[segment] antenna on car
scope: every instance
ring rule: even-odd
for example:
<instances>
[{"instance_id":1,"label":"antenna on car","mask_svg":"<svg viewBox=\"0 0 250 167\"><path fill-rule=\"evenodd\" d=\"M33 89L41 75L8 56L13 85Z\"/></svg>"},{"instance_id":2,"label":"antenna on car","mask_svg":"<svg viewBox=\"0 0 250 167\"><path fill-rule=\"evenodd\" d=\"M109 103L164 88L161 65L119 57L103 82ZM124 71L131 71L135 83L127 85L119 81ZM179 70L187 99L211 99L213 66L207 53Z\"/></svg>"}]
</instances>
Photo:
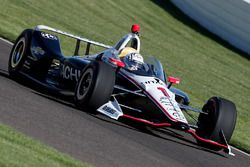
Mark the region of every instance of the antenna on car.
<instances>
[{"instance_id":1,"label":"antenna on car","mask_svg":"<svg viewBox=\"0 0 250 167\"><path fill-rule=\"evenodd\" d=\"M139 35L140 30L140 26L137 24L133 24L131 28L131 32L137 35Z\"/></svg>"}]
</instances>

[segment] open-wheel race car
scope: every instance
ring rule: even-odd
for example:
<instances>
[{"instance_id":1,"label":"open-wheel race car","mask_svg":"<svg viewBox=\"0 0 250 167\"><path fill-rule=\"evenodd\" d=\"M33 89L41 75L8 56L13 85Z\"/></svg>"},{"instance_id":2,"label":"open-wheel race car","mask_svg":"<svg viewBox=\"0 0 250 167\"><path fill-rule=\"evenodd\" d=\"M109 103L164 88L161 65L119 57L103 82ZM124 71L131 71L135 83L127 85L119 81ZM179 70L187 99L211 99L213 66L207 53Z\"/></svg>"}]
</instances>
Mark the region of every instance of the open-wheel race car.
<instances>
[{"instance_id":1,"label":"open-wheel race car","mask_svg":"<svg viewBox=\"0 0 250 167\"><path fill-rule=\"evenodd\" d=\"M24 76L51 90L55 91L61 94L73 95L76 106L82 109L91 109L92 112L97 111L113 119L118 120L121 118L139 122L144 125L156 128L173 128L190 134L196 139L198 144L202 146L216 151L223 150L228 154L233 155L230 147L228 143L232 135L236 122L236 108L233 102L219 97L211 97L201 109L194 108L189 105L189 99L187 94L179 89L173 88L172 84L178 84L180 80L174 77L167 77L159 60L154 57L143 57L140 53L140 40L139 36L140 26L135 24L131 29L131 33L127 34L118 42L113 47L81 37L77 36L46 26L41 25L37 26L33 29L26 29L20 34L12 48L10 55L8 68L10 77L16 79ZM59 38L56 33L76 40L75 52L73 56L64 56L61 50ZM197 122L193 124L189 123L184 113L188 111L192 111L199 114ZM92 45L104 48L104 51L90 55L89 52ZM84 56L79 56L80 43L86 43Z\"/></svg>"}]
</instances>

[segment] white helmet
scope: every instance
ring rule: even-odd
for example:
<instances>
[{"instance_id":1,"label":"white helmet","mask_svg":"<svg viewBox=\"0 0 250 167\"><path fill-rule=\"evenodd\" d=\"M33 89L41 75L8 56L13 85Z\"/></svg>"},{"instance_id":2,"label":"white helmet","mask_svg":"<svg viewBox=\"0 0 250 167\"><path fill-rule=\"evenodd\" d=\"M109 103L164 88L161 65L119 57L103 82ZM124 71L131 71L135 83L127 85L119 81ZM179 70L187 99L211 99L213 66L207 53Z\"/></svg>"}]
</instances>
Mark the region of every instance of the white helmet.
<instances>
[{"instance_id":1,"label":"white helmet","mask_svg":"<svg viewBox=\"0 0 250 167\"><path fill-rule=\"evenodd\" d=\"M144 62L144 60L142 56L138 53L130 53L126 55L123 59L124 63L125 63L127 68L130 70L137 70L143 68Z\"/></svg>"}]
</instances>

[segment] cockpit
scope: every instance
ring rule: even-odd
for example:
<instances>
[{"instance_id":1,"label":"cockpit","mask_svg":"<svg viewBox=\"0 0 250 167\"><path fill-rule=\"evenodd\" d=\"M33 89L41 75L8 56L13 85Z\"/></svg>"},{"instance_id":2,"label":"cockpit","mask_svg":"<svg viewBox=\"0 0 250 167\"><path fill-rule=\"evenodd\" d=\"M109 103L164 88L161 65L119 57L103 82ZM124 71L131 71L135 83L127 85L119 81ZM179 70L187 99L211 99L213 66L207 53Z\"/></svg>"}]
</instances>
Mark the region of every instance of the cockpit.
<instances>
[{"instance_id":1,"label":"cockpit","mask_svg":"<svg viewBox=\"0 0 250 167\"><path fill-rule=\"evenodd\" d=\"M134 24L131 29L131 33L130 33L126 35L115 45L114 45L113 49L117 51L117 55L118 57L125 65L124 69L138 75L149 76L155 76L159 78L164 81L165 81L165 76L161 63L155 58L151 56L142 56L140 53L140 42L139 33L140 29L139 25Z\"/></svg>"}]
</instances>

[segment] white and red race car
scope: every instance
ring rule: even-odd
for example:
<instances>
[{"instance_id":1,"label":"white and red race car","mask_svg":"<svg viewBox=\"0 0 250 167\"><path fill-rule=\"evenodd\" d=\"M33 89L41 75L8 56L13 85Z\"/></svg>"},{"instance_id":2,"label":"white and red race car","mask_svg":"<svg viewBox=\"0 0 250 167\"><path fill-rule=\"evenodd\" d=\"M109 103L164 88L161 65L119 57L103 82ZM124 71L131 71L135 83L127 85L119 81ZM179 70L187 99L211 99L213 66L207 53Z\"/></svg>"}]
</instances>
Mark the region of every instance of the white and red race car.
<instances>
[{"instance_id":1,"label":"white and red race car","mask_svg":"<svg viewBox=\"0 0 250 167\"><path fill-rule=\"evenodd\" d=\"M84 110L88 108L93 111L97 111L113 119L118 120L122 118L133 120L147 126L158 128L173 128L190 134L197 139L197 143L202 146L218 151L222 149L229 154L233 155L228 144L233 132L236 122L236 107L231 101L218 97L213 97L209 99L202 109L196 109L190 106L188 96L182 91L171 86L180 82L179 78L170 77L166 77L160 61L153 57L143 57L140 53L139 25L133 25L130 33L126 35L114 46L110 46L71 34L46 26L41 25L31 29L24 30L17 39L10 54L9 63L9 75L15 79L24 76L50 89L58 92L62 94L70 94L74 97L75 105ZM56 34L60 34L70 38L76 39L76 44L74 56L65 56L61 53L59 38ZM200 113L195 124L189 123L183 112L192 111ZM89 53L91 44L105 48L102 52L91 55ZM79 56L79 50L81 41L87 43L87 45L84 56Z\"/></svg>"}]
</instances>

